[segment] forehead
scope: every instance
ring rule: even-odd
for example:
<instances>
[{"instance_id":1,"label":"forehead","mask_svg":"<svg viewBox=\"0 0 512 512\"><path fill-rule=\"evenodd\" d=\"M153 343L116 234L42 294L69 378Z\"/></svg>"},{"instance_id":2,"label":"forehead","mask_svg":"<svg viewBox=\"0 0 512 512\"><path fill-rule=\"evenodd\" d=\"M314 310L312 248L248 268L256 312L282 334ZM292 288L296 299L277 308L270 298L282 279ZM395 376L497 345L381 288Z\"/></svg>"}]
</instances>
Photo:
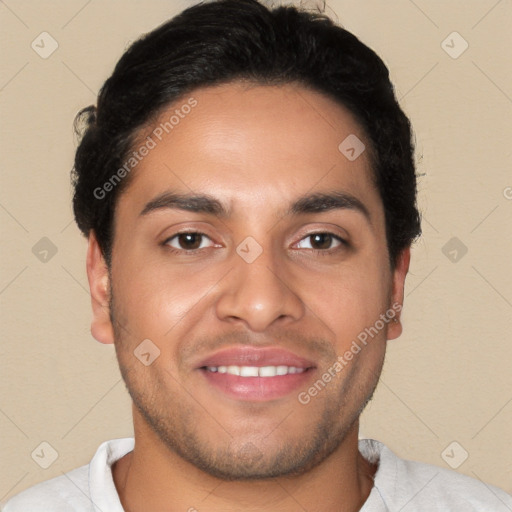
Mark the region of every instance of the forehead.
<instances>
[{"instance_id":1,"label":"forehead","mask_svg":"<svg viewBox=\"0 0 512 512\"><path fill-rule=\"evenodd\" d=\"M143 131L134 149L149 140L151 148L134 169L129 186L120 198L119 209L127 202L139 209L150 199L168 189L186 193L206 193L215 195L225 202L227 208L257 206L264 208L291 202L293 198L312 191L325 192L332 189L355 193L370 202L380 202L373 183L369 154L369 146L362 128L348 110L324 95L294 84L275 86L240 83L231 83L218 86L197 89L168 107L153 124ZM365 148L357 158L352 157Z\"/></svg>"}]
</instances>

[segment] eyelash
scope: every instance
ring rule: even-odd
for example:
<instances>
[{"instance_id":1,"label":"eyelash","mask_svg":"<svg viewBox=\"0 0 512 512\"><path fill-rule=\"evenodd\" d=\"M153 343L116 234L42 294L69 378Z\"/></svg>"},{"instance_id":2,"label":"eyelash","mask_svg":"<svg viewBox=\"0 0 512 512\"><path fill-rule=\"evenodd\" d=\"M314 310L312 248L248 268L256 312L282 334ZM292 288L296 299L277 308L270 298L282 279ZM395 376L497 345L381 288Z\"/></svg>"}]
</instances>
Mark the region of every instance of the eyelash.
<instances>
[{"instance_id":1,"label":"eyelash","mask_svg":"<svg viewBox=\"0 0 512 512\"><path fill-rule=\"evenodd\" d=\"M200 254L205 250L212 248L208 247L197 249L179 249L169 246L168 243L172 240L181 235L188 234L197 235L211 239L204 233L196 231L185 231L181 232L177 232L163 241L161 245L164 246L167 251L173 254L192 255ZM330 255L343 248L348 248L349 244L346 240L331 232L325 231L316 232L310 233L302 238L299 242L315 235L328 235L340 243L340 246L328 249L307 249L315 254L323 256Z\"/></svg>"}]
</instances>

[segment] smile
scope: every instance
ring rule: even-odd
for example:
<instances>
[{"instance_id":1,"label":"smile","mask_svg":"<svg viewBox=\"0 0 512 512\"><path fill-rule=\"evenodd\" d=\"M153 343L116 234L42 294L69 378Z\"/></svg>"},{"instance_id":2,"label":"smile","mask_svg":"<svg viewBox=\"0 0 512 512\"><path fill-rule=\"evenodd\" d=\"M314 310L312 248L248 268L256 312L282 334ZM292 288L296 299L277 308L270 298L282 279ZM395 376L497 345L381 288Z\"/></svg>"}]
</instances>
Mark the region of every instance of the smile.
<instances>
[{"instance_id":1,"label":"smile","mask_svg":"<svg viewBox=\"0 0 512 512\"><path fill-rule=\"evenodd\" d=\"M278 366L264 366L260 367L254 366L220 366L216 367L214 366L206 367L206 370L213 373L217 372L225 375L225 373L242 377L261 377L265 378L305 372L306 369L292 366L280 365Z\"/></svg>"}]
</instances>

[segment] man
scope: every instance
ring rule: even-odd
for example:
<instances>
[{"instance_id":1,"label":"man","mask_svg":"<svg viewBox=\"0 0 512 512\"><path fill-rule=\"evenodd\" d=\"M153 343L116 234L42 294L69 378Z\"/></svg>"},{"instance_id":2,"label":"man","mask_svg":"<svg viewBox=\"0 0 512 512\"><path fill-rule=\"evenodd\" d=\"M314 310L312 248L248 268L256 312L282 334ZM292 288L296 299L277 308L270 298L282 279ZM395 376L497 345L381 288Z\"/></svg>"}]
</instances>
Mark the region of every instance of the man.
<instances>
[{"instance_id":1,"label":"man","mask_svg":"<svg viewBox=\"0 0 512 512\"><path fill-rule=\"evenodd\" d=\"M131 45L100 92L97 106L85 109L77 119L86 124L76 156L74 172L74 208L77 225L88 238L87 267L93 309L92 334L101 343L114 343L122 375L133 401L135 439L110 440L101 445L90 464L22 492L5 506L5 512L68 511L282 511L363 512L406 510L511 511L512 498L499 489L437 467L401 460L380 442L358 439L358 418L374 391L382 368L387 341L400 336L404 284L409 265L411 243L420 233L410 124L396 101L386 67L374 52L323 16L288 8L269 9L253 0L221 0L194 6Z\"/></svg>"}]
</instances>

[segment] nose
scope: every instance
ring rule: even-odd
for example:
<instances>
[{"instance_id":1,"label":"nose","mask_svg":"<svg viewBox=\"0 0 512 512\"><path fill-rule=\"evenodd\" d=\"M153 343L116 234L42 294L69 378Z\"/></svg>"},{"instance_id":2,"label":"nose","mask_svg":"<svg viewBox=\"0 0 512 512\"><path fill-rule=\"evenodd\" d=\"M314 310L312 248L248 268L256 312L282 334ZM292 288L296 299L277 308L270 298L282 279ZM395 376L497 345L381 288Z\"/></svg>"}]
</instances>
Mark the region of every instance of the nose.
<instances>
[{"instance_id":1,"label":"nose","mask_svg":"<svg viewBox=\"0 0 512 512\"><path fill-rule=\"evenodd\" d=\"M263 332L276 322L286 325L302 318L305 312L305 306L294 288L296 281L290 273L284 271L284 262L279 262L270 250L264 250L255 261L247 262L237 254L233 255L233 269L222 282L222 288L216 304L216 314L219 319L233 323L244 323L245 327L255 332Z\"/></svg>"}]
</instances>

